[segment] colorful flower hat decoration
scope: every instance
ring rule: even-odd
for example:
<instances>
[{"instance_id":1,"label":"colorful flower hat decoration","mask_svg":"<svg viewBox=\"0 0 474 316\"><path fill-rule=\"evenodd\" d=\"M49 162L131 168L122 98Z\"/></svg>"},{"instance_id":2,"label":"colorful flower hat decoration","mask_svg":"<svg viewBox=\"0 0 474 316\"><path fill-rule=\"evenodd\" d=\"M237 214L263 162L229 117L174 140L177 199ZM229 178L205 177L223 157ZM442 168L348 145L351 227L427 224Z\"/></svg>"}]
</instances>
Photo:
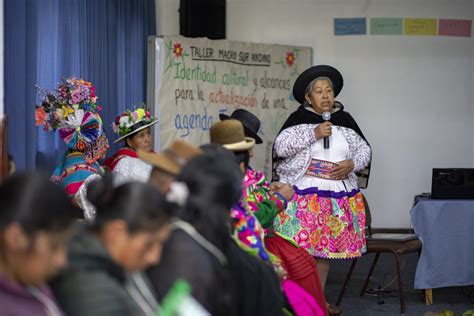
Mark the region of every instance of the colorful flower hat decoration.
<instances>
[{"instance_id":1,"label":"colorful flower hat decoration","mask_svg":"<svg viewBox=\"0 0 474 316\"><path fill-rule=\"evenodd\" d=\"M66 144L67 147L72 150L86 153L88 162L94 162L104 156L108 148L108 141L104 133L102 121L99 112L102 108L96 103L97 97L95 94L95 89L91 83L74 77L71 77L66 79L62 79L55 90L48 91L36 86L42 99L41 105L36 106L35 117L37 126L44 126L44 131L54 131L59 130L59 134Z\"/></svg>"},{"instance_id":2,"label":"colorful flower hat decoration","mask_svg":"<svg viewBox=\"0 0 474 316\"><path fill-rule=\"evenodd\" d=\"M114 144L142 130L152 126L158 122L158 118L152 117L145 104L143 104L133 111L127 110L115 119L112 125L113 132L119 136L114 142Z\"/></svg>"}]
</instances>

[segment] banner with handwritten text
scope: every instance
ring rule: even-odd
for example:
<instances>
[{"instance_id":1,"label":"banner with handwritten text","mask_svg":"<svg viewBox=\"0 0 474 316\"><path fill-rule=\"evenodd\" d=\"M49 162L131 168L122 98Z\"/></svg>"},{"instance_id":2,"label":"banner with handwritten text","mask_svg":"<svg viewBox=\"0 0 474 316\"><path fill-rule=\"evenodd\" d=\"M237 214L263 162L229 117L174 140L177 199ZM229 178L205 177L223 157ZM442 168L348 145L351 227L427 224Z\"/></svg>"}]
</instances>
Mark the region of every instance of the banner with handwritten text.
<instances>
[{"instance_id":1,"label":"banner with handwritten text","mask_svg":"<svg viewBox=\"0 0 474 316\"><path fill-rule=\"evenodd\" d=\"M209 129L213 123L220 121L219 114L231 114L235 109L242 108L254 113L262 122L259 134L264 144L256 145L251 163L257 169L264 170L268 177L271 173L271 152L274 138L289 114L297 108L298 104L293 98L292 93L293 84L299 74L311 65L311 48L294 46L259 44L222 40L210 40L202 38L187 38L179 36L163 37L165 45L165 56L160 90L158 98L161 112L160 137L161 148L166 148L176 139L181 138L198 145L209 142Z\"/></svg>"}]
</instances>

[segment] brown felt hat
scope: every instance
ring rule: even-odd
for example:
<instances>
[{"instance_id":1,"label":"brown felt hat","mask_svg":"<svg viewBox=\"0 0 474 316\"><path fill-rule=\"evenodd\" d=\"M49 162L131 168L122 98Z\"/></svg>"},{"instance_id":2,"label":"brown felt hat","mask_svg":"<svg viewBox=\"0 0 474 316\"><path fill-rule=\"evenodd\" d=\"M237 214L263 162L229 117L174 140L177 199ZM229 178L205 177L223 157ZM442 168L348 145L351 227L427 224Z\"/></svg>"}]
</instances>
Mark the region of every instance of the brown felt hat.
<instances>
[{"instance_id":1,"label":"brown felt hat","mask_svg":"<svg viewBox=\"0 0 474 316\"><path fill-rule=\"evenodd\" d=\"M225 148L232 151L242 151L251 149L255 143L255 139L249 137L245 137L244 128L241 122L235 119L230 119L218 122L211 126L210 131L210 137L211 143L220 144Z\"/></svg>"},{"instance_id":2,"label":"brown felt hat","mask_svg":"<svg viewBox=\"0 0 474 316\"><path fill-rule=\"evenodd\" d=\"M179 140L175 140L170 146L170 147L159 153L149 152L138 150L137 153L138 157L148 163L173 175L178 175L185 164L192 158L203 153L201 150L190 143L185 141Z\"/></svg>"}]
</instances>

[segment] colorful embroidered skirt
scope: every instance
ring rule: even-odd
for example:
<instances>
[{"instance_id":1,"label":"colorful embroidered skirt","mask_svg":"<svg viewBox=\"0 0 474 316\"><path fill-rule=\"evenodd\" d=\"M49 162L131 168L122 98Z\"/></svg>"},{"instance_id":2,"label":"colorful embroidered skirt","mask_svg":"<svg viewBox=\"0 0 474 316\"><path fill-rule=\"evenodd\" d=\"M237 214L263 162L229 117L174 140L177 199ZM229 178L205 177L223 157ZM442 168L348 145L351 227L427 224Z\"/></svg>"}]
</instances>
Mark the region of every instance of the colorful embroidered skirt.
<instances>
[{"instance_id":1,"label":"colorful embroidered skirt","mask_svg":"<svg viewBox=\"0 0 474 316\"><path fill-rule=\"evenodd\" d=\"M295 198L289 203L286 212L279 213L274 223L275 230L294 239L299 246L307 250L311 255L321 258L351 258L360 257L365 251L365 209L362 196L358 189L354 189L349 192L343 191L335 192L328 190L319 190L315 188L309 188L302 190L295 188Z\"/></svg>"}]
</instances>

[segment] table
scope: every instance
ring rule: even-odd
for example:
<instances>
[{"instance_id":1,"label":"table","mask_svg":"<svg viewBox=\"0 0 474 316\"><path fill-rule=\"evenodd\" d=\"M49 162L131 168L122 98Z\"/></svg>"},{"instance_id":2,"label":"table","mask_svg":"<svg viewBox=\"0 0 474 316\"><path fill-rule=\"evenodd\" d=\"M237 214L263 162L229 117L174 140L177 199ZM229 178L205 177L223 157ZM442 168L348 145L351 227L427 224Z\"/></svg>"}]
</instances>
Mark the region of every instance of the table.
<instances>
[{"instance_id":1,"label":"table","mask_svg":"<svg viewBox=\"0 0 474 316\"><path fill-rule=\"evenodd\" d=\"M431 289L444 287L474 285L474 200L449 200L431 199L427 197L418 197L415 205L410 212L412 224L422 243L422 251L417 266L415 277L414 289L426 289L427 303L432 303L432 293Z\"/></svg>"}]
</instances>

